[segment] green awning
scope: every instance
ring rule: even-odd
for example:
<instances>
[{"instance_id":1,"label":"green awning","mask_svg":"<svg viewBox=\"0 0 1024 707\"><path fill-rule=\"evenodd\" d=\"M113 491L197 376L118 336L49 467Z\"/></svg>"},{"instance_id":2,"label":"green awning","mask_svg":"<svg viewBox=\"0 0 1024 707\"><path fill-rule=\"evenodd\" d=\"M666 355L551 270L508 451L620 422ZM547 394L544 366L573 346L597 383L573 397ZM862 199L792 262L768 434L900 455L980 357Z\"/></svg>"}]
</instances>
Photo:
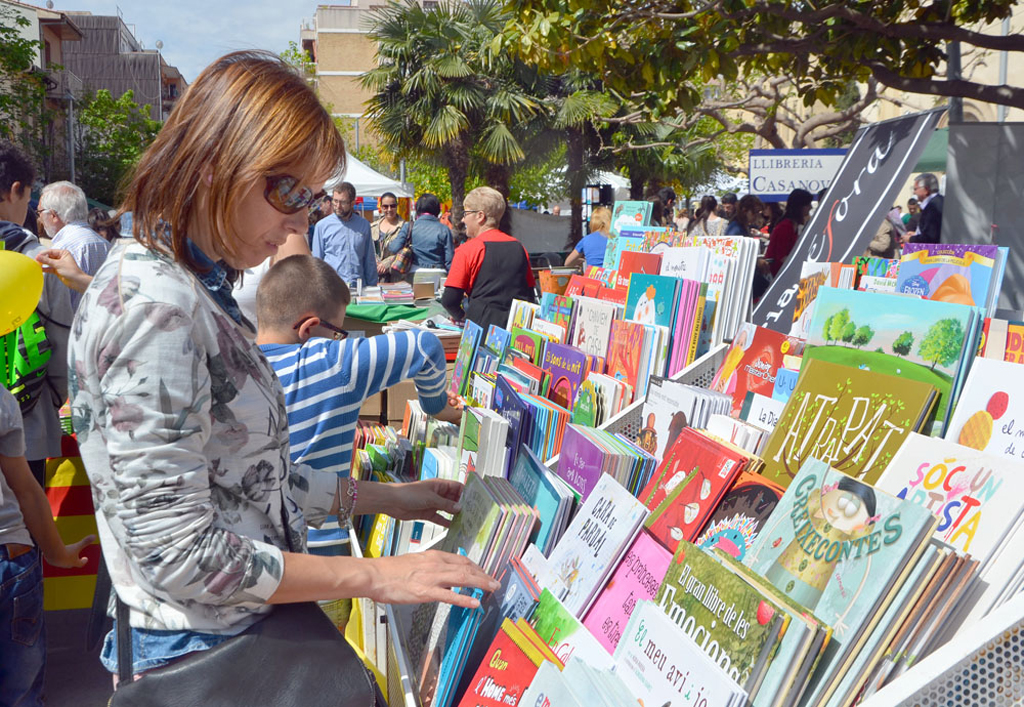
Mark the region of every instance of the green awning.
<instances>
[{"instance_id":1,"label":"green awning","mask_svg":"<svg viewBox=\"0 0 1024 707\"><path fill-rule=\"evenodd\" d=\"M940 172L945 173L947 168L947 162L949 135L948 127L936 129L932 135L913 171L914 173L927 172Z\"/></svg>"}]
</instances>

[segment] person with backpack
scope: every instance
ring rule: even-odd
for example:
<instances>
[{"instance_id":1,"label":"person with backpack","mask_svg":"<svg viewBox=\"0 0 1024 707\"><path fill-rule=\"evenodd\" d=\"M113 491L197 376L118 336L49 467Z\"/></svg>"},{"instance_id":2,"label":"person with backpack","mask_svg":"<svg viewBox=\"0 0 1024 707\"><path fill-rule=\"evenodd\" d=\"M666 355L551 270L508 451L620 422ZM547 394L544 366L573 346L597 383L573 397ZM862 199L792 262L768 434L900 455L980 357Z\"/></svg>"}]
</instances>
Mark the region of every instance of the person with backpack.
<instances>
[{"instance_id":1,"label":"person with backpack","mask_svg":"<svg viewBox=\"0 0 1024 707\"><path fill-rule=\"evenodd\" d=\"M45 459L61 456L61 428L58 411L66 398L68 385L67 346L73 314L70 291L56 276L47 276L37 310L15 331L0 339L0 360L3 364L3 385L15 395L24 421L27 460L35 478L43 486L45 479ZM33 257L46 250L36 237L21 226L27 215L35 170L30 160L17 146L6 140L0 140L0 243L4 249Z\"/></svg>"}]
</instances>

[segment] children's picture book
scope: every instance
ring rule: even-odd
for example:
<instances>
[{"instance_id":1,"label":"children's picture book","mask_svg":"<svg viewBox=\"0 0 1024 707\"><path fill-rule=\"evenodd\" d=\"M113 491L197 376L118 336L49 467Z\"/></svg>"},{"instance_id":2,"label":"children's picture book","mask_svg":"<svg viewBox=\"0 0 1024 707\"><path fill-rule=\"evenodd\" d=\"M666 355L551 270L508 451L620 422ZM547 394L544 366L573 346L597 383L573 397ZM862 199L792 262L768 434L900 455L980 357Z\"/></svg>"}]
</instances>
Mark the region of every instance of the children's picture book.
<instances>
[{"instance_id":1,"label":"children's picture book","mask_svg":"<svg viewBox=\"0 0 1024 707\"><path fill-rule=\"evenodd\" d=\"M673 447L668 450L664 459L639 497L651 512L644 525L652 536L674 553L682 540L693 542L698 536L708 518L743 467L747 457L740 451L726 446L691 428L685 428Z\"/></svg>"},{"instance_id":2,"label":"children's picture book","mask_svg":"<svg viewBox=\"0 0 1024 707\"><path fill-rule=\"evenodd\" d=\"M788 624L788 618L780 606L747 583L730 569L693 544L683 541L676 550L657 595L656 602L663 612L702 647L709 657L725 671L733 681L752 694L769 666L770 658Z\"/></svg>"},{"instance_id":3,"label":"children's picture book","mask_svg":"<svg viewBox=\"0 0 1024 707\"><path fill-rule=\"evenodd\" d=\"M549 343L545 348L542 368L550 372L551 380L548 390L547 397L559 405L571 410L575 402L579 389L588 373L587 366L587 354L575 347L556 343Z\"/></svg>"},{"instance_id":4,"label":"children's picture book","mask_svg":"<svg viewBox=\"0 0 1024 707\"><path fill-rule=\"evenodd\" d=\"M641 371L645 369L642 357L644 350L645 330L642 324L624 320L615 320L611 323L609 344L607 350L608 374L629 384L633 389L637 391Z\"/></svg>"},{"instance_id":5,"label":"children's picture book","mask_svg":"<svg viewBox=\"0 0 1024 707\"><path fill-rule=\"evenodd\" d=\"M926 299L986 308L993 303L991 296L993 288L998 291L1001 280L999 247L995 245L928 243L908 243L903 248L897 279L897 292L918 295Z\"/></svg>"},{"instance_id":6,"label":"children's picture book","mask_svg":"<svg viewBox=\"0 0 1024 707\"><path fill-rule=\"evenodd\" d=\"M963 390L946 434L946 438L966 447L993 455L1018 460L1024 459L1024 389L1019 382L1021 378L1019 364L1011 362L976 357L964 385Z\"/></svg>"},{"instance_id":7,"label":"children's picture book","mask_svg":"<svg viewBox=\"0 0 1024 707\"><path fill-rule=\"evenodd\" d=\"M533 680L520 701L521 705L538 705L552 707L588 707L584 703L580 702L564 672L559 670L555 664L545 661L540 666Z\"/></svg>"},{"instance_id":8,"label":"children's picture book","mask_svg":"<svg viewBox=\"0 0 1024 707\"><path fill-rule=\"evenodd\" d=\"M642 705L650 705L659 707L677 705L737 707L747 704L747 694L728 674L704 652L696 642L653 602L639 602L631 617L623 638L619 643L615 655L616 673Z\"/></svg>"},{"instance_id":9,"label":"children's picture book","mask_svg":"<svg viewBox=\"0 0 1024 707\"><path fill-rule=\"evenodd\" d=\"M540 318L544 320L561 326L568 331L571 327L573 308L573 300L570 296L554 294L546 292L542 294L539 313Z\"/></svg>"},{"instance_id":10,"label":"children's picture book","mask_svg":"<svg viewBox=\"0 0 1024 707\"><path fill-rule=\"evenodd\" d=\"M617 201L614 206L612 215L611 232L613 236L619 234L622 229L626 227L636 230L649 225L652 206L651 202L645 201ZM615 268L615 265L609 266L606 258L605 267Z\"/></svg>"},{"instance_id":11,"label":"children's picture book","mask_svg":"<svg viewBox=\"0 0 1024 707\"><path fill-rule=\"evenodd\" d=\"M506 352L511 342L511 335L509 331L492 323L489 327L483 344L491 351L497 355L499 364L503 361Z\"/></svg>"},{"instance_id":12,"label":"children's picture book","mask_svg":"<svg viewBox=\"0 0 1024 707\"><path fill-rule=\"evenodd\" d=\"M545 576L537 578L539 586L552 586L548 579L560 581L565 585L558 598L576 618L583 616L597 593L635 536L647 514L647 509L625 488L609 475L603 473L549 557Z\"/></svg>"},{"instance_id":13,"label":"children's picture book","mask_svg":"<svg viewBox=\"0 0 1024 707\"><path fill-rule=\"evenodd\" d=\"M610 654L614 652L637 601L644 600L654 600L673 554L656 541L645 531L641 531L597 597L583 622L596 639Z\"/></svg>"},{"instance_id":14,"label":"children's picture book","mask_svg":"<svg viewBox=\"0 0 1024 707\"><path fill-rule=\"evenodd\" d=\"M662 256L658 254L641 251L626 251L621 255L614 287L627 290L631 283L632 276L636 274L659 275Z\"/></svg>"},{"instance_id":15,"label":"children's picture book","mask_svg":"<svg viewBox=\"0 0 1024 707\"><path fill-rule=\"evenodd\" d=\"M539 636L564 664L574 656L580 657L593 667L604 670L610 670L613 666L613 661L611 656L584 625L562 604L549 589L544 588L530 621Z\"/></svg>"},{"instance_id":16,"label":"children's picture book","mask_svg":"<svg viewBox=\"0 0 1024 707\"><path fill-rule=\"evenodd\" d=\"M511 330L511 347L523 353L533 364L538 365L542 362L544 349L547 342L547 338L541 334L535 331L516 327Z\"/></svg>"},{"instance_id":17,"label":"children's picture book","mask_svg":"<svg viewBox=\"0 0 1024 707\"><path fill-rule=\"evenodd\" d=\"M805 462L813 457L848 475L870 484L875 483L909 433L922 431L935 404L936 390L931 384L813 359L804 361L799 381L765 447L763 476L786 489Z\"/></svg>"},{"instance_id":18,"label":"children's picture book","mask_svg":"<svg viewBox=\"0 0 1024 707\"><path fill-rule=\"evenodd\" d=\"M823 689L843 676L843 667L860 637L871 632L901 582L901 578L914 566L938 522L926 508L890 495L842 473L813 457L805 461L743 562L788 596L835 630L815 675L813 690Z\"/></svg>"},{"instance_id":19,"label":"children's picture book","mask_svg":"<svg viewBox=\"0 0 1024 707\"><path fill-rule=\"evenodd\" d=\"M1018 363L1024 363L1024 321L993 318L986 318L983 325L982 343L979 353L981 357Z\"/></svg>"},{"instance_id":20,"label":"children's picture book","mask_svg":"<svg viewBox=\"0 0 1024 707\"><path fill-rule=\"evenodd\" d=\"M464 395L468 384L469 374L472 369L475 354L483 333L482 327L467 319L459 346L449 388L449 392L455 395Z\"/></svg>"},{"instance_id":21,"label":"children's picture book","mask_svg":"<svg viewBox=\"0 0 1024 707\"><path fill-rule=\"evenodd\" d=\"M569 343L588 354L605 358L607 354L612 324L616 317L617 308L614 304L588 298L579 298L576 302L576 313L572 338Z\"/></svg>"},{"instance_id":22,"label":"children's picture book","mask_svg":"<svg viewBox=\"0 0 1024 707\"><path fill-rule=\"evenodd\" d=\"M742 561L758 536L761 528L774 510L785 490L759 474L743 472L737 478L734 484L725 494L696 541L697 545L706 550L719 550L738 560Z\"/></svg>"},{"instance_id":23,"label":"children's picture book","mask_svg":"<svg viewBox=\"0 0 1024 707\"><path fill-rule=\"evenodd\" d=\"M625 318L644 324L654 324L667 327L672 325L675 312L675 304L678 297L679 279L657 275L636 274L629 280L625 314Z\"/></svg>"},{"instance_id":24,"label":"children's picture book","mask_svg":"<svg viewBox=\"0 0 1024 707\"><path fill-rule=\"evenodd\" d=\"M813 314L815 300L820 289L829 285L830 279L830 263L821 263L809 260L803 263L796 296L796 302L793 312L793 324L790 331L791 336L807 339L810 330L811 318Z\"/></svg>"},{"instance_id":25,"label":"children's picture book","mask_svg":"<svg viewBox=\"0 0 1024 707\"><path fill-rule=\"evenodd\" d=\"M711 389L731 395L733 402L731 415L739 416L746 394L750 392L771 397L774 390L777 373L783 367L785 355L799 355L803 347L802 341L750 323L745 323L740 326L720 368L712 381Z\"/></svg>"},{"instance_id":26,"label":"children's picture book","mask_svg":"<svg viewBox=\"0 0 1024 707\"><path fill-rule=\"evenodd\" d=\"M959 304L915 299L897 295L830 288L824 288L818 293L803 360L816 359L933 385L939 393L935 418L940 423L947 421L955 384L965 358L972 358L976 352L975 333L978 313L971 307Z\"/></svg>"},{"instance_id":27,"label":"children's picture book","mask_svg":"<svg viewBox=\"0 0 1024 707\"><path fill-rule=\"evenodd\" d=\"M550 470L546 468L534 452L526 445L522 445L518 456L509 477L510 482L523 498L527 504L538 511L538 522L533 529L528 539L539 547L543 553L547 554L563 533L569 517L569 510L574 500L573 494Z\"/></svg>"},{"instance_id":28,"label":"children's picture book","mask_svg":"<svg viewBox=\"0 0 1024 707\"><path fill-rule=\"evenodd\" d=\"M998 457L946 440L911 434L877 482L878 489L929 509L939 521L935 536L948 543L962 553L969 554L981 561L982 571L994 552L1002 547L1008 535L1019 522L1024 505L1024 461Z\"/></svg>"},{"instance_id":29,"label":"children's picture book","mask_svg":"<svg viewBox=\"0 0 1024 707\"><path fill-rule=\"evenodd\" d=\"M506 618L469 685L458 707L516 707L535 676L540 665L547 659L547 655L524 630L522 624Z\"/></svg>"}]
</instances>

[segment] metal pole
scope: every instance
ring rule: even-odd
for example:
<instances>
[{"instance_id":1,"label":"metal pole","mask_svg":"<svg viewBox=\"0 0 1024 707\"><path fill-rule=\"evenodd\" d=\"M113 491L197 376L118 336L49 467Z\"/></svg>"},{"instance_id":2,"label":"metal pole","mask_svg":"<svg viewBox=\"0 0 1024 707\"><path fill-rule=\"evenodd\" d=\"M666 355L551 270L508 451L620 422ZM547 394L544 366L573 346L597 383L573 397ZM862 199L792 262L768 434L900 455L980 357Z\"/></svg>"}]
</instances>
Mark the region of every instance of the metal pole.
<instances>
[{"instance_id":1,"label":"metal pole","mask_svg":"<svg viewBox=\"0 0 1024 707\"><path fill-rule=\"evenodd\" d=\"M357 116L355 119L355 128L354 132L355 142L355 149L358 150L360 143L360 124L359 119Z\"/></svg>"},{"instance_id":2,"label":"metal pole","mask_svg":"<svg viewBox=\"0 0 1024 707\"><path fill-rule=\"evenodd\" d=\"M949 42L947 50L948 55L947 64L947 78L951 81L957 81L961 79L961 55L959 41ZM949 124L963 123L963 99L959 97L952 97L949 102Z\"/></svg>"},{"instance_id":3,"label":"metal pole","mask_svg":"<svg viewBox=\"0 0 1024 707\"><path fill-rule=\"evenodd\" d=\"M66 95L68 102L67 134L70 180L72 183L76 182L75 149L74 128L74 95L69 91Z\"/></svg>"},{"instance_id":4,"label":"metal pole","mask_svg":"<svg viewBox=\"0 0 1024 707\"><path fill-rule=\"evenodd\" d=\"M1008 80L1008 52L1004 50L1000 52L999 75L999 81L1000 85L1006 85ZM1003 105L998 105L998 122L1002 123L1005 122L1007 111L1007 106ZM1008 36L1010 29L1010 20L1007 16L1002 23L1002 36Z\"/></svg>"}]
</instances>

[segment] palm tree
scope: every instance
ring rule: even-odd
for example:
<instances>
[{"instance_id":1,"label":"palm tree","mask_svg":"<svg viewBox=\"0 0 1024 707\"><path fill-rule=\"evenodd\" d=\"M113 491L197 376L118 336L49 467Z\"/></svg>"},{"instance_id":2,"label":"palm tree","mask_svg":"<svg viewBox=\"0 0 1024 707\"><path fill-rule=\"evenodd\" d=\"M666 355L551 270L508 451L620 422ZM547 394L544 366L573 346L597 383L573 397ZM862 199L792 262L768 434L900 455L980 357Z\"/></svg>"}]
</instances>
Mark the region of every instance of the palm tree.
<instances>
[{"instance_id":1,"label":"palm tree","mask_svg":"<svg viewBox=\"0 0 1024 707\"><path fill-rule=\"evenodd\" d=\"M480 161L507 196L508 167L526 158L521 142L523 130L544 112L540 99L530 94L530 84L520 81L530 73L509 54L493 50L494 36L503 29L506 20L498 0L443 1L434 9L427 11L411 0L387 3L374 14L374 25L368 36L377 43L378 66L363 76L362 85L375 92L368 102L368 119L386 147L401 156L417 156L440 163L446 169L452 187L453 223L460 224L466 180L475 163Z\"/></svg>"}]
</instances>

